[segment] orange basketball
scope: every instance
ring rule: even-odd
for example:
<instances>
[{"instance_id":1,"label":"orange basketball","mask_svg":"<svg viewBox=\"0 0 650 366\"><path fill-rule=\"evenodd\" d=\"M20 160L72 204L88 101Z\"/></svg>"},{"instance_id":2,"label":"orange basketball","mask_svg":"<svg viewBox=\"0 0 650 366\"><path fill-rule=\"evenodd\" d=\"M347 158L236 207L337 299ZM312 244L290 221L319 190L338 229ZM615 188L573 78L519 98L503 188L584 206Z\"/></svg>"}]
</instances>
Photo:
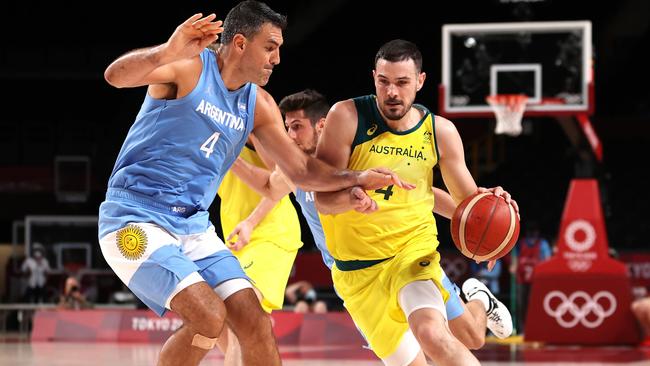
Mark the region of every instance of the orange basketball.
<instances>
[{"instance_id":1,"label":"orange basketball","mask_svg":"<svg viewBox=\"0 0 650 366\"><path fill-rule=\"evenodd\" d=\"M490 193L477 193L468 197L457 207L451 220L451 234L455 245L465 256L473 260L479 261L494 260L502 257L510 251L517 241L520 229L519 219L513 207L502 198Z\"/></svg>"}]
</instances>

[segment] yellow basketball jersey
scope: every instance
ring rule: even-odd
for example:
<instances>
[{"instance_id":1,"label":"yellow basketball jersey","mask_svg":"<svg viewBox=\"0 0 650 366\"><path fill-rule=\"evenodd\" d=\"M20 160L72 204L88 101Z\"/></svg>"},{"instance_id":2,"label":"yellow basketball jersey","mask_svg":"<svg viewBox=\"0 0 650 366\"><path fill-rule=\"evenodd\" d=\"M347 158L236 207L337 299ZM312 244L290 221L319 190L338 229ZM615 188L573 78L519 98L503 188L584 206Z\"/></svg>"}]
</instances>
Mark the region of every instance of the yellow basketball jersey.
<instances>
[{"instance_id":1,"label":"yellow basketball jersey","mask_svg":"<svg viewBox=\"0 0 650 366\"><path fill-rule=\"evenodd\" d=\"M391 185L374 191L367 192L378 204L379 210L370 214L363 214L353 211L335 215L321 215L327 245L333 257L341 261L382 259L392 257L410 243L431 243L432 249L437 246L437 232L435 220L432 213L434 202L434 195L432 190L433 170L438 161L434 127L434 116L423 106L415 105L424 115L417 125L406 131L394 131L390 129L377 109L376 96L370 95L353 99L358 113L358 125L351 152L348 168L356 170L363 170L376 167L386 167L392 169L405 181L416 184L416 188L409 191Z\"/></svg>"},{"instance_id":2,"label":"yellow basketball jersey","mask_svg":"<svg viewBox=\"0 0 650 366\"><path fill-rule=\"evenodd\" d=\"M258 225L252 232L249 245L257 241L266 241L274 243L287 251L302 247L299 219L294 206L289 197L285 196L278 203ZM231 172L227 172L219 188L218 193L221 199L220 217L224 235L224 239L230 234L237 224L249 216L261 200L262 197ZM245 146L239 156L246 161L256 166L266 168L262 160L254 150Z\"/></svg>"}]
</instances>

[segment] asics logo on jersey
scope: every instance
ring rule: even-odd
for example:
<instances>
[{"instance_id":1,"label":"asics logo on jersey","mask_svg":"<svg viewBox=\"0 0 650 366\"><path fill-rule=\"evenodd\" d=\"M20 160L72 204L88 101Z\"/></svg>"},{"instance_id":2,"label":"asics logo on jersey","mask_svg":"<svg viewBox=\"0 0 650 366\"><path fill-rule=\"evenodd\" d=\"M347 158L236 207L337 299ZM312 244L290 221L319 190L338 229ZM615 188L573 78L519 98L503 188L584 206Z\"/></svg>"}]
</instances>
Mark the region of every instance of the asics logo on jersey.
<instances>
[{"instance_id":1,"label":"asics logo on jersey","mask_svg":"<svg viewBox=\"0 0 650 366\"><path fill-rule=\"evenodd\" d=\"M215 122L227 127L240 131L244 131L244 121L242 117L231 114L222 110L216 106L204 100L202 100L195 110L207 116Z\"/></svg>"},{"instance_id":2,"label":"asics logo on jersey","mask_svg":"<svg viewBox=\"0 0 650 366\"><path fill-rule=\"evenodd\" d=\"M253 265L253 261L251 261L251 262L247 264L242 267L244 270L249 268Z\"/></svg>"},{"instance_id":3,"label":"asics logo on jersey","mask_svg":"<svg viewBox=\"0 0 650 366\"><path fill-rule=\"evenodd\" d=\"M588 328L595 328L601 325L607 317L611 316L615 311L617 307L617 302L613 294L607 291L598 291L593 297L584 291L577 291L572 293L568 296L560 291L551 291L544 297L543 304L544 309L547 314L555 319L560 326L564 328L573 328L579 323Z\"/></svg>"},{"instance_id":4,"label":"asics logo on jersey","mask_svg":"<svg viewBox=\"0 0 650 366\"><path fill-rule=\"evenodd\" d=\"M375 133L378 127L377 124L373 124L372 127L370 127L367 131L367 135L371 136L372 135Z\"/></svg>"}]
</instances>

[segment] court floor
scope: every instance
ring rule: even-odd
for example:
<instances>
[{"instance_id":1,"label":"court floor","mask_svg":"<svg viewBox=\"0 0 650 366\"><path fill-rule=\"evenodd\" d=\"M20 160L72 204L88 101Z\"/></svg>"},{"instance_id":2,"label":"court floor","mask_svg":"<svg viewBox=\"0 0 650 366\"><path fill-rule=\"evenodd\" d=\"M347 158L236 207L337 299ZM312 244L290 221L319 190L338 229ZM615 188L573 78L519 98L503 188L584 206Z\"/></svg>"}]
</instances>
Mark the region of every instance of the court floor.
<instances>
[{"instance_id":1,"label":"court floor","mask_svg":"<svg viewBox=\"0 0 650 366\"><path fill-rule=\"evenodd\" d=\"M154 365L161 345L157 344L113 343L44 343L10 342L0 343L0 365L29 366L35 365L62 366L90 365L94 366L123 365ZM489 366L509 365L514 366L525 365L548 366L570 365L583 366L612 365L650 365L650 348L624 347L544 347L515 344L488 344L482 349L475 352L482 365ZM332 346L320 347L281 347L283 364L290 366L327 366L331 365L350 366L379 366L383 365L369 351L358 347ZM223 360L219 351L212 351L200 365L223 365Z\"/></svg>"}]
</instances>

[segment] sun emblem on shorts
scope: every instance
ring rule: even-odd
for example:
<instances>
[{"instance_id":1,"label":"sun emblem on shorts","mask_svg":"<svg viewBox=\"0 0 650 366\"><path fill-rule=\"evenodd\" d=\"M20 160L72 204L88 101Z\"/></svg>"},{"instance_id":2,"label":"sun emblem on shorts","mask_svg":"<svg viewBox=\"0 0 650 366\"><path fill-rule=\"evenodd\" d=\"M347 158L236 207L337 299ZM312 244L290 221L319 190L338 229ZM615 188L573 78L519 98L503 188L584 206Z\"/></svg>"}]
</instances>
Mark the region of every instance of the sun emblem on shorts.
<instances>
[{"instance_id":1,"label":"sun emblem on shorts","mask_svg":"<svg viewBox=\"0 0 650 366\"><path fill-rule=\"evenodd\" d=\"M117 232L117 246L123 256L128 259L133 260L139 259L145 252L147 245L147 237L145 232L139 227L131 225L130 224Z\"/></svg>"}]
</instances>

